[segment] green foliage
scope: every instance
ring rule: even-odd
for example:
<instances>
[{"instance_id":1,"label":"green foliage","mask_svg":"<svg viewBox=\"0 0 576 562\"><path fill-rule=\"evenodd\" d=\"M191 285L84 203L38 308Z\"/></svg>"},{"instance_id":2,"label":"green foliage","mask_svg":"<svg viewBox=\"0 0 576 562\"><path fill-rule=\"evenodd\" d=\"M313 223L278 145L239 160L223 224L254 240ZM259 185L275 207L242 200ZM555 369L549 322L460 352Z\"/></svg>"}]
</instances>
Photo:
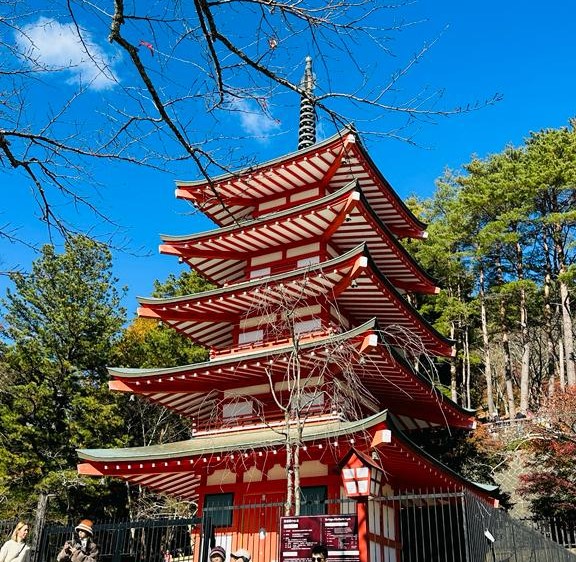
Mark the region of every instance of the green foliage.
<instances>
[{"instance_id":1,"label":"green foliage","mask_svg":"<svg viewBox=\"0 0 576 562\"><path fill-rule=\"evenodd\" d=\"M189 295L205 291L214 288L214 286L196 273L195 271L183 271L178 277L171 273L163 283L157 280L154 283L154 289L153 296L159 298L165 298Z\"/></svg>"},{"instance_id":2,"label":"green foliage","mask_svg":"<svg viewBox=\"0 0 576 562\"><path fill-rule=\"evenodd\" d=\"M132 323L123 333L122 337L115 346L114 355L115 366L142 368L169 367L199 362L207 359L208 355L205 349L192 343L189 339L170 328L166 327L151 319L137 318ZM213 287L194 272L185 271L177 277L172 274L163 282L155 281L153 296L158 298L182 296L197 293Z\"/></svg>"},{"instance_id":3,"label":"green foliage","mask_svg":"<svg viewBox=\"0 0 576 562\"><path fill-rule=\"evenodd\" d=\"M494 473L505 468L503 447L491 437L484 425L480 425L472 432L465 430L451 430L447 428L437 429L433 432L426 431L413 438L424 450L457 473L473 482L495 485ZM502 493L499 498L504 507L509 507L509 498Z\"/></svg>"},{"instance_id":4,"label":"green foliage","mask_svg":"<svg viewBox=\"0 0 576 562\"><path fill-rule=\"evenodd\" d=\"M522 411L535 410L548 389L551 377L570 376L565 352L561 354L559 348L563 333L570 334L572 329L562 314L561 304L566 303L574 310L574 287L576 191L576 122L572 121L569 127L532 133L521 147L508 146L500 153L481 158L475 156L458 172L448 170L437 182L435 195L428 200L409 199L408 205L428 225L429 239L408 242L407 248L433 277L437 278L441 291L435 295L412 297L419 310L441 333L454 339L457 352L450 369L452 391L458 398L467 397L461 403L481 408L488 402L491 415L505 416L519 405ZM441 381L447 383L447 369L440 365ZM570 291L568 301L561 297L565 284ZM491 387L490 397L485 393Z\"/></svg>"},{"instance_id":5,"label":"green foliage","mask_svg":"<svg viewBox=\"0 0 576 562\"><path fill-rule=\"evenodd\" d=\"M190 340L176 332L171 328L160 325L154 320L142 318L137 318L125 329L120 340L115 346L113 364L119 367L148 368L163 367L170 367L198 362L207 359L207 352L204 348L194 345Z\"/></svg>"},{"instance_id":6,"label":"green foliage","mask_svg":"<svg viewBox=\"0 0 576 562\"><path fill-rule=\"evenodd\" d=\"M3 430L0 434L0 481L3 488L9 491L9 501L2 505L4 512L31 510L36 502L36 492L43 491L65 498L66 508L71 515L85 513L77 477L62 479L62 475L74 471L77 461L76 448L101 445L102 440L111 446L123 445L123 419L117 401L107 389L106 365L115 339L124 321L124 313L111 271L111 254L105 247L83 236L68 239L63 253L58 254L52 246L45 246L40 256L34 263L30 274L13 274L14 289L8 291L3 303L6 310L4 318L4 342L0 419Z\"/></svg>"}]
</instances>

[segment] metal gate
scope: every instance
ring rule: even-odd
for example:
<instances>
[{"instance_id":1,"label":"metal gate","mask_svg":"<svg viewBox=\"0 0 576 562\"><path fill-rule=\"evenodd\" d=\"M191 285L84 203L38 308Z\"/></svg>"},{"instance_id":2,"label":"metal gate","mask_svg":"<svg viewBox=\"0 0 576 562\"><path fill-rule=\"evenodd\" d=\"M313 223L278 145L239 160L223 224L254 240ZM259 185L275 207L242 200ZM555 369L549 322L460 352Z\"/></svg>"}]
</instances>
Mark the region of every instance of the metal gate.
<instances>
[{"instance_id":1,"label":"metal gate","mask_svg":"<svg viewBox=\"0 0 576 562\"><path fill-rule=\"evenodd\" d=\"M100 548L99 562L191 562L196 554L201 561L206 561L213 533L210 520L206 518L193 517L195 518L166 518L151 520L118 520L94 525L94 539ZM58 554L67 540L71 540L74 535L74 526L47 525L43 528L34 558L35 562L55 562Z\"/></svg>"}]
</instances>

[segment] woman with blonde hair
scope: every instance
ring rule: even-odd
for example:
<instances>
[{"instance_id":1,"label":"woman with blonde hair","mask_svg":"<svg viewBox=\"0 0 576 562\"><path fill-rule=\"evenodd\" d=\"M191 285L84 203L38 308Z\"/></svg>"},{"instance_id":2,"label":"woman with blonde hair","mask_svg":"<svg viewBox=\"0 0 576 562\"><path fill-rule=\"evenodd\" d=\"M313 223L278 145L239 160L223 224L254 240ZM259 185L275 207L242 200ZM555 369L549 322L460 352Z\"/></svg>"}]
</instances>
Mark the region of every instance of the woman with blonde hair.
<instances>
[{"instance_id":1,"label":"woman with blonde hair","mask_svg":"<svg viewBox=\"0 0 576 562\"><path fill-rule=\"evenodd\" d=\"M0 550L0 562L30 562L30 547L25 543L29 531L29 527L27 523L21 521L16 526L13 531L9 540L4 543Z\"/></svg>"}]
</instances>

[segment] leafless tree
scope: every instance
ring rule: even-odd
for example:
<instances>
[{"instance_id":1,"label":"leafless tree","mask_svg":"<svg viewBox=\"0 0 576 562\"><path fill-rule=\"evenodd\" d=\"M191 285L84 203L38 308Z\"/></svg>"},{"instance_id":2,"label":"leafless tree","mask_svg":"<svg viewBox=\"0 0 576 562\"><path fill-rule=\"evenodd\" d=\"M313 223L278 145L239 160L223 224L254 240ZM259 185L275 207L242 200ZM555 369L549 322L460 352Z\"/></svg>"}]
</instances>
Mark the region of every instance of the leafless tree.
<instances>
[{"instance_id":1,"label":"leafless tree","mask_svg":"<svg viewBox=\"0 0 576 562\"><path fill-rule=\"evenodd\" d=\"M399 64L391 57L390 40L396 33L417 23L402 18L404 4L383 5L375 0L335 0L305 3L281 0L199 0L179 2L142 2L71 0L41 9L28 0L4 0L0 5L0 50L3 62L0 77L3 102L0 106L0 162L5 171L28 183L35 198L40 219L53 231L65 235L75 228L71 212L62 211L62 205L87 208L101 220L108 220L93 193L102 161L174 170L179 163L187 163L188 176L208 176L241 164L241 159L231 146L242 145L248 135L255 139L281 134L289 128L280 124L281 108L298 103L299 95L307 95L300 82L305 56L312 55L318 77L313 102L325 128L338 127L353 120L361 131L411 140L408 124L465 112L495 101L496 97L470 106L441 108L441 90L412 92L399 102L398 87L435 41L423 45L407 60ZM248 132L234 132L234 115L243 119ZM19 237L5 217L4 237ZM244 142L243 156L251 157L250 142ZM222 136L234 141L223 147Z\"/></svg>"},{"instance_id":2,"label":"leafless tree","mask_svg":"<svg viewBox=\"0 0 576 562\"><path fill-rule=\"evenodd\" d=\"M279 357L263 361L263 369L268 382L269 398L261 401L259 396L251 396L257 416L280 436L286 456L285 464L286 482L285 515L299 515L301 506L301 487L300 470L303 450L306 446L303 436L304 430L314 416L332 416L342 420L357 420L384 407L367 387L364 377L367 366L379 372L369 355L363 355L354 343L339 336L341 329L336 325L329 328L327 336L317 348L311 344L311 337L327 331L320 327L320 316L316 311L324 305L322 299L310 299L309 280L306 276L298 282L291 282L289 288L277 287L268 293L266 284L259 289L261 300L246 313L251 319L251 326L262 331L262 337L269 343L285 344L287 350ZM383 346L389 337L397 338L399 334L405 344L406 356L411 359L415 369L435 379L437 375L433 358L425 349L419 337L400 326L393 325L378 333ZM302 329L301 320L307 318L308 326L318 323L318 330ZM386 377L383 372L377 376Z\"/></svg>"}]
</instances>

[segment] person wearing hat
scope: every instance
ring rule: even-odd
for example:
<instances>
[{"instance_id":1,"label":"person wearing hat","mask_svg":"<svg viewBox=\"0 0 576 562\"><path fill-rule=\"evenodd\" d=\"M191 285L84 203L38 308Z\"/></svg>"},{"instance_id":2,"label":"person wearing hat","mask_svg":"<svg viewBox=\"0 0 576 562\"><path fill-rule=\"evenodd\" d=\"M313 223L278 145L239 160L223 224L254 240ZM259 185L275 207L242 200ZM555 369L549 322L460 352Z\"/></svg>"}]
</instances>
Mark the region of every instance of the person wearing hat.
<instances>
[{"instance_id":1,"label":"person wearing hat","mask_svg":"<svg viewBox=\"0 0 576 562\"><path fill-rule=\"evenodd\" d=\"M91 520L83 518L75 528L77 536L74 541L67 541L57 557L57 562L97 562L99 551L98 545L93 540L93 524Z\"/></svg>"},{"instance_id":2,"label":"person wearing hat","mask_svg":"<svg viewBox=\"0 0 576 562\"><path fill-rule=\"evenodd\" d=\"M226 556L226 552L223 547L219 546L215 546L215 547L211 549L209 556L210 562L225 562Z\"/></svg>"},{"instance_id":3,"label":"person wearing hat","mask_svg":"<svg viewBox=\"0 0 576 562\"><path fill-rule=\"evenodd\" d=\"M251 556L250 552L246 549L242 548L237 549L231 553L231 559L234 560L239 560L242 562L250 562L251 560Z\"/></svg>"}]
</instances>

